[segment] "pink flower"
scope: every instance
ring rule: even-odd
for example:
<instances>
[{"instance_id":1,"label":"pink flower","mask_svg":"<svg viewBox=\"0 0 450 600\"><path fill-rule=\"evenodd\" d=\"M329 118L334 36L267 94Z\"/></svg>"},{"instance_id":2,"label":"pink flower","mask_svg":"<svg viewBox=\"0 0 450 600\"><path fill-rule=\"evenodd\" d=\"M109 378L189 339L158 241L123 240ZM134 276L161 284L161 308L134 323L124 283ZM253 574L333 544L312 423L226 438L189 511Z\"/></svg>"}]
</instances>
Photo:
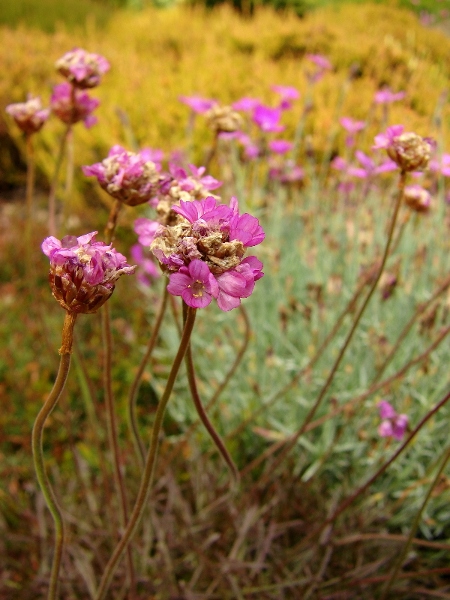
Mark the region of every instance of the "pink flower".
<instances>
[{"instance_id":1,"label":"pink flower","mask_svg":"<svg viewBox=\"0 0 450 600\"><path fill-rule=\"evenodd\" d=\"M390 403L383 399L378 405L380 417L382 421L378 428L378 432L381 437L393 437L397 440L401 440L405 433L408 425L408 416L405 414L398 414Z\"/></svg>"},{"instance_id":2,"label":"pink flower","mask_svg":"<svg viewBox=\"0 0 450 600\"><path fill-rule=\"evenodd\" d=\"M82 120L86 128L93 126L97 121L96 117L92 116L92 111L99 106L100 102L96 99L90 97L87 92L78 90L68 83L62 83L54 87L50 102L52 112L62 121L67 124L74 124Z\"/></svg>"},{"instance_id":3,"label":"pink flower","mask_svg":"<svg viewBox=\"0 0 450 600\"><path fill-rule=\"evenodd\" d=\"M280 95L281 101L279 107L281 110L285 110L291 108L292 102L300 97L300 93L298 91L295 87L289 86L273 85L271 88L273 91Z\"/></svg>"},{"instance_id":4,"label":"pink flower","mask_svg":"<svg viewBox=\"0 0 450 600\"><path fill-rule=\"evenodd\" d=\"M261 130L265 132L279 132L284 130L284 126L280 125L279 121L281 117L281 109L277 108L271 108L267 106L260 104L254 108L252 119Z\"/></svg>"},{"instance_id":5,"label":"pink flower","mask_svg":"<svg viewBox=\"0 0 450 600\"><path fill-rule=\"evenodd\" d=\"M193 112L199 114L203 114L209 111L213 106L217 105L217 101L212 99L208 99L201 96L194 95L192 96L180 96L179 101L190 107Z\"/></svg>"},{"instance_id":6,"label":"pink flower","mask_svg":"<svg viewBox=\"0 0 450 600\"><path fill-rule=\"evenodd\" d=\"M330 62L325 56L318 54L308 54L307 53L306 58L313 63L322 70L331 70L332 66Z\"/></svg>"},{"instance_id":7,"label":"pink flower","mask_svg":"<svg viewBox=\"0 0 450 600\"><path fill-rule=\"evenodd\" d=\"M354 134L360 131L366 127L366 122L364 121L358 121L353 119L349 117L342 117L340 120L340 124L350 133Z\"/></svg>"},{"instance_id":8,"label":"pink flower","mask_svg":"<svg viewBox=\"0 0 450 600\"><path fill-rule=\"evenodd\" d=\"M90 88L98 86L101 80L101 76L110 69L110 64L104 57L98 54L88 52L80 48L76 48L68 52L61 57L55 64L56 69L74 86L81 89Z\"/></svg>"},{"instance_id":9,"label":"pink flower","mask_svg":"<svg viewBox=\"0 0 450 600\"><path fill-rule=\"evenodd\" d=\"M6 108L6 112L13 117L19 128L27 134L31 134L40 130L48 118L50 113L50 109L43 109L40 98L29 95L26 102L22 103L9 104Z\"/></svg>"},{"instance_id":10,"label":"pink flower","mask_svg":"<svg viewBox=\"0 0 450 600\"><path fill-rule=\"evenodd\" d=\"M293 147L293 143L285 140L271 140L268 144L269 149L273 152L277 154L285 154L290 151L291 151Z\"/></svg>"},{"instance_id":11,"label":"pink flower","mask_svg":"<svg viewBox=\"0 0 450 600\"><path fill-rule=\"evenodd\" d=\"M71 236L65 236L61 241L52 236L45 239L42 244L43 253L50 258L50 268L49 279L53 295L63 308L69 312L76 313L92 313L97 311L113 293L116 281L122 274L132 274L136 267L128 265L125 257L114 249L101 242L94 241L97 231L79 237Z\"/></svg>"},{"instance_id":12,"label":"pink flower","mask_svg":"<svg viewBox=\"0 0 450 600\"><path fill-rule=\"evenodd\" d=\"M174 225L159 226L151 246L151 250L161 263L163 270L170 273L169 292L175 295L181 295L186 303L193 307L198 308L208 305L213 297L217 299L219 307L223 310L230 310L240 304L241 299L251 295L255 282L263 276L262 265L256 257L243 258L247 248L257 245L263 241L265 234L256 218L246 213L240 215L236 198L232 198L229 205L221 204L215 197L209 197L202 200L186 201L181 200L179 206L172 206L172 210L180 216Z\"/></svg>"},{"instance_id":13,"label":"pink flower","mask_svg":"<svg viewBox=\"0 0 450 600\"><path fill-rule=\"evenodd\" d=\"M135 244L131 247L130 251L132 259L137 265L138 269L136 274L138 280L143 286L148 287L151 285L151 278L158 278L161 274L153 260L146 258L143 247L139 244Z\"/></svg>"},{"instance_id":14,"label":"pink flower","mask_svg":"<svg viewBox=\"0 0 450 600\"><path fill-rule=\"evenodd\" d=\"M154 239L157 231L160 226L159 222L143 217L136 219L134 226L134 231L138 234L138 238L139 244L142 244L144 246L150 246Z\"/></svg>"},{"instance_id":15,"label":"pink flower","mask_svg":"<svg viewBox=\"0 0 450 600\"><path fill-rule=\"evenodd\" d=\"M200 260L195 259L186 267L181 267L178 272L170 275L170 282L167 289L172 295L181 296L185 303L192 308L203 308L207 306L211 303L213 297L217 298L219 291L219 287L217 281L210 271L206 263Z\"/></svg>"},{"instance_id":16,"label":"pink flower","mask_svg":"<svg viewBox=\"0 0 450 600\"><path fill-rule=\"evenodd\" d=\"M261 104L260 100L254 98L248 97L244 97L239 100L235 102L231 105L234 110L238 110L246 112L252 112L257 106Z\"/></svg>"},{"instance_id":17,"label":"pink flower","mask_svg":"<svg viewBox=\"0 0 450 600\"><path fill-rule=\"evenodd\" d=\"M393 93L387 86L375 93L374 99L375 103L380 104L386 104L401 100L406 96L406 92L402 91L403 92Z\"/></svg>"},{"instance_id":18,"label":"pink flower","mask_svg":"<svg viewBox=\"0 0 450 600\"><path fill-rule=\"evenodd\" d=\"M113 197L130 206L135 206L150 201L157 192L160 179L159 166L145 158L145 154L129 152L119 145L115 145L110 150L108 156L102 162L82 167L85 176L92 176L96 177L101 187Z\"/></svg>"}]
</instances>

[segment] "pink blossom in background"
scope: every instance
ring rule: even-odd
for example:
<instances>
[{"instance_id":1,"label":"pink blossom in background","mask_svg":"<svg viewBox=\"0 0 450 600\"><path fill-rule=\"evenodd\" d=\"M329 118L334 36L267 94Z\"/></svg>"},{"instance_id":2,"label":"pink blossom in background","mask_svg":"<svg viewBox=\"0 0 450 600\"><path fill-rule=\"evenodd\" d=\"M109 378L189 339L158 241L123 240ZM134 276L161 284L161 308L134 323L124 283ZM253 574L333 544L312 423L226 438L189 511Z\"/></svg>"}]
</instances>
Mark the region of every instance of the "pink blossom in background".
<instances>
[{"instance_id":1,"label":"pink blossom in background","mask_svg":"<svg viewBox=\"0 0 450 600\"><path fill-rule=\"evenodd\" d=\"M269 171L269 177L274 180L276 180L283 184L292 184L300 181L304 179L305 174L303 169L299 166L295 164L293 160L287 160L281 165L274 165L270 166Z\"/></svg>"},{"instance_id":2,"label":"pink blossom in background","mask_svg":"<svg viewBox=\"0 0 450 600\"><path fill-rule=\"evenodd\" d=\"M246 133L239 132L237 138L238 142L243 146L244 150L244 157L249 160L254 160L259 156L261 152L260 148L257 143L255 143Z\"/></svg>"},{"instance_id":3,"label":"pink blossom in background","mask_svg":"<svg viewBox=\"0 0 450 600\"><path fill-rule=\"evenodd\" d=\"M274 85L270 88L281 97L279 108L282 110L286 110L292 108L292 102L296 100L300 97L300 93L295 87L289 86Z\"/></svg>"},{"instance_id":4,"label":"pink blossom in background","mask_svg":"<svg viewBox=\"0 0 450 600\"><path fill-rule=\"evenodd\" d=\"M293 147L293 143L286 140L273 140L269 141L268 146L271 151L276 154L285 154L290 151L291 151Z\"/></svg>"},{"instance_id":5,"label":"pink blossom in background","mask_svg":"<svg viewBox=\"0 0 450 600\"><path fill-rule=\"evenodd\" d=\"M382 421L378 428L378 434L382 437L393 437L397 440L401 440L405 434L408 424L408 416L405 414L398 414L390 403L383 399L378 405L380 417Z\"/></svg>"},{"instance_id":6,"label":"pink blossom in background","mask_svg":"<svg viewBox=\"0 0 450 600\"><path fill-rule=\"evenodd\" d=\"M160 223L154 220L149 219L144 217L139 217L141 218L136 219L134 225L134 230L138 235L138 240L140 245L147 247L151 244L159 227L160 227Z\"/></svg>"},{"instance_id":7,"label":"pink blossom in background","mask_svg":"<svg viewBox=\"0 0 450 600\"><path fill-rule=\"evenodd\" d=\"M391 91L389 87L386 87L376 92L374 96L374 100L376 104L387 104L404 99L407 93L403 91L395 93Z\"/></svg>"},{"instance_id":8,"label":"pink blossom in background","mask_svg":"<svg viewBox=\"0 0 450 600\"><path fill-rule=\"evenodd\" d=\"M160 149L153 149L149 147L145 147L140 150L140 154L144 161L149 161L154 163L159 167L164 159L164 151Z\"/></svg>"},{"instance_id":9,"label":"pink blossom in background","mask_svg":"<svg viewBox=\"0 0 450 600\"><path fill-rule=\"evenodd\" d=\"M137 266L137 271L136 276L138 280L143 286L148 287L152 285L152 278L157 278L161 276L161 273L152 259L145 257L144 248L139 244L134 244L130 250L131 257L133 261Z\"/></svg>"},{"instance_id":10,"label":"pink blossom in background","mask_svg":"<svg viewBox=\"0 0 450 600\"><path fill-rule=\"evenodd\" d=\"M52 236L46 238L42 244L42 251L50 260L50 269L49 278L53 295L63 308L69 312L76 313L89 313L96 312L106 301L114 291L116 281L121 275L134 273L136 267L128 265L125 257L109 245L95 241L96 231L79 237L67 235L61 241Z\"/></svg>"},{"instance_id":11,"label":"pink blossom in background","mask_svg":"<svg viewBox=\"0 0 450 600\"><path fill-rule=\"evenodd\" d=\"M32 134L38 132L43 126L50 114L50 109L43 109L40 98L28 95L27 101L23 103L8 104L5 110L11 116L12 116L19 128L27 134Z\"/></svg>"},{"instance_id":12,"label":"pink blossom in background","mask_svg":"<svg viewBox=\"0 0 450 600\"><path fill-rule=\"evenodd\" d=\"M216 105L218 104L216 100L212 99L205 98L201 96L194 95L192 96L180 96L179 99L182 103L190 107L193 112L199 114L203 114L207 112Z\"/></svg>"},{"instance_id":13,"label":"pink blossom in background","mask_svg":"<svg viewBox=\"0 0 450 600\"><path fill-rule=\"evenodd\" d=\"M110 68L109 62L102 56L98 54L88 52L80 48L76 48L64 54L55 64L56 69L74 86L81 89L91 88L99 85L103 74L107 72Z\"/></svg>"},{"instance_id":14,"label":"pink blossom in background","mask_svg":"<svg viewBox=\"0 0 450 600\"><path fill-rule=\"evenodd\" d=\"M434 159L430 160L429 165L429 170L435 173L439 173L446 177L450 177L450 154L443 153L440 159Z\"/></svg>"},{"instance_id":15,"label":"pink blossom in background","mask_svg":"<svg viewBox=\"0 0 450 600\"><path fill-rule=\"evenodd\" d=\"M280 108L273 108L263 105L259 105L254 108L252 118L253 122L264 132L280 132L286 128L278 123L282 113Z\"/></svg>"},{"instance_id":16,"label":"pink blossom in background","mask_svg":"<svg viewBox=\"0 0 450 600\"><path fill-rule=\"evenodd\" d=\"M50 101L51 111L62 121L69 126L82 120L87 129L97 123L97 118L91 114L99 105L100 100L90 97L88 93L84 91L78 90L67 82L54 86Z\"/></svg>"},{"instance_id":17,"label":"pink blossom in background","mask_svg":"<svg viewBox=\"0 0 450 600\"><path fill-rule=\"evenodd\" d=\"M260 100L255 98L249 97L244 97L239 100L235 102L231 105L234 110L242 111L247 112L252 112L255 108L257 106L261 104Z\"/></svg>"},{"instance_id":18,"label":"pink blossom in background","mask_svg":"<svg viewBox=\"0 0 450 600\"><path fill-rule=\"evenodd\" d=\"M332 69L332 65L330 61L324 56L319 54L308 54L307 53L306 58L322 70L330 70Z\"/></svg>"},{"instance_id":19,"label":"pink blossom in background","mask_svg":"<svg viewBox=\"0 0 450 600\"><path fill-rule=\"evenodd\" d=\"M355 135L366 127L366 121L358 121L353 119L349 117L342 117L340 120L340 124L344 127L349 134L346 138L345 142L347 147L352 147L355 143Z\"/></svg>"}]
</instances>

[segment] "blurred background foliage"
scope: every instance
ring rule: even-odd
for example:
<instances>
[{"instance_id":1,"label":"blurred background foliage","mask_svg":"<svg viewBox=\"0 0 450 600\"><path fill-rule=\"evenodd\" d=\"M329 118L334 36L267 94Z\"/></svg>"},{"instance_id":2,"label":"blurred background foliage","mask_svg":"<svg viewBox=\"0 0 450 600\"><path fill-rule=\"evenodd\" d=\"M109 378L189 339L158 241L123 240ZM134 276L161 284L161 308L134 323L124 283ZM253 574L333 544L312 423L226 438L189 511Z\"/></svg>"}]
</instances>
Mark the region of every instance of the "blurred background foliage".
<instances>
[{"instance_id":1,"label":"blurred background foliage","mask_svg":"<svg viewBox=\"0 0 450 600\"><path fill-rule=\"evenodd\" d=\"M71 47L80 46L105 55L114 66L95 95L102 101L97 113L100 122L89 131L78 125L75 132L76 165L89 164L102 159L114 143L130 146L132 132L138 145L162 148L166 151L185 147L188 108L178 101L180 95L201 94L227 104L245 95L257 97L270 104L275 101L270 85L278 84L295 86L303 93L303 102L308 101L307 53L324 54L333 63L333 72L316 86L314 104L314 117L306 121L305 130L309 145L318 157L330 138L330 131L339 129L338 116L348 114L364 120L373 109L374 92L384 86L406 91L406 100L400 105L393 105L390 117L391 123L401 122L422 134L431 133L430 115L439 113L444 125L438 134L445 137L449 112L442 99L448 86L450 39L438 28L425 28L413 12L385 4L334 3L310 12L301 20L291 11L281 14L266 6L257 10L252 19L244 18L227 5L206 13L202 7L185 5L162 10L150 6L142 10L111 9L111 2L96 0L43 0L39 3L28 0L8 1L0 4L0 22L9 24L0 28L0 69L9 76L0 79L0 179L3 190L17 187L24 180L23 139L3 110L8 103L23 101L28 92L42 96L44 104L48 103L52 87L61 81L54 69L54 61ZM43 187L52 173L54 161L53 150L63 130L62 125L54 119L39 135L38 167ZM196 127L192 142L194 163L202 163L204 148L211 140L207 127ZM300 105L286 116L286 137L291 137L304 108ZM87 180L76 193L86 199L96 186ZM375 120L364 141L367 150L380 123ZM337 135L333 152L340 153L344 139Z\"/></svg>"}]
</instances>

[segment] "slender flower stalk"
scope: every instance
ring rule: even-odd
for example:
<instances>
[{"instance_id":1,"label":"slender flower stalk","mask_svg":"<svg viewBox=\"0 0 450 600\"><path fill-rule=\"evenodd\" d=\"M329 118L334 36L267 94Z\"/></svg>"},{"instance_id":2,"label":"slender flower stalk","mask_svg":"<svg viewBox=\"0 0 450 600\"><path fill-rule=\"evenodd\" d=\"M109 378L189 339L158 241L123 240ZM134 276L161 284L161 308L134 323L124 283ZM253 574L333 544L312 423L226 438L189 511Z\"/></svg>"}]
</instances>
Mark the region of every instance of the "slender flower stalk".
<instances>
[{"instance_id":1,"label":"slender flower stalk","mask_svg":"<svg viewBox=\"0 0 450 600\"><path fill-rule=\"evenodd\" d=\"M164 392L159 403L155 416L150 446L148 451L139 491L132 513L122 538L116 547L104 571L95 600L104 600L110 585L112 578L125 549L127 548L137 529L144 513L151 487L159 444L159 437L163 421L163 416L173 388L179 368L185 356L195 321L196 309L189 307L183 332L178 351L173 363Z\"/></svg>"},{"instance_id":2,"label":"slender flower stalk","mask_svg":"<svg viewBox=\"0 0 450 600\"><path fill-rule=\"evenodd\" d=\"M72 124L68 124L61 138L59 147L52 179L50 184L50 188L48 202L48 230L50 236L55 236L57 232L56 221L56 196L59 176L63 161L67 142L72 128Z\"/></svg>"},{"instance_id":3,"label":"slender flower stalk","mask_svg":"<svg viewBox=\"0 0 450 600\"><path fill-rule=\"evenodd\" d=\"M271 472L275 470L295 445L297 441L304 432L307 426L312 420L330 387L334 377L364 313L374 293L381 278L390 250L396 223L403 196L406 180L406 171L401 170L398 185L398 191L395 205L389 228L387 240L380 266L369 291L357 314L350 330L343 344L324 384L314 404L308 413L301 427L291 436L287 440L285 449L281 453L271 468ZM266 482L268 478L268 473L262 479L261 483Z\"/></svg>"},{"instance_id":4,"label":"slender flower stalk","mask_svg":"<svg viewBox=\"0 0 450 600\"><path fill-rule=\"evenodd\" d=\"M144 443L139 433L139 430L136 413L136 401L143 373L155 346L166 309L169 293L165 288L159 309L155 319L153 330L151 335L144 355L142 359L130 389L127 406L128 406L128 415L129 423L136 454L142 470L145 465L145 457L146 455Z\"/></svg>"},{"instance_id":5,"label":"slender flower stalk","mask_svg":"<svg viewBox=\"0 0 450 600\"><path fill-rule=\"evenodd\" d=\"M61 356L58 373L52 391L38 414L33 427L32 436L32 448L35 471L48 508L53 518L55 529L55 536L54 553L48 593L48 600L53 600L57 598L59 574L64 543L64 523L59 505L46 473L43 452L43 432L47 419L57 404L65 385L70 367L73 338L73 330L77 315L74 313L66 312L62 333L62 345L59 351Z\"/></svg>"},{"instance_id":6,"label":"slender flower stalk","mask_svg":"<svg viewBox=\"0 0 450 600\"><path fill-rule=\"evenodd\" d=\"M186 351L185 360L190 390L193 401L199 417L209 434L214 444L231 471L236 485L239 481L239 472L232 458L222 440L209 419L201 401L198 391L196 380L194 364L192 357L191 344L189 344ZM187 308L186 304L183 304L183 314L184 322L186 322L187 312Z\"/></svg>"}]
</instances>

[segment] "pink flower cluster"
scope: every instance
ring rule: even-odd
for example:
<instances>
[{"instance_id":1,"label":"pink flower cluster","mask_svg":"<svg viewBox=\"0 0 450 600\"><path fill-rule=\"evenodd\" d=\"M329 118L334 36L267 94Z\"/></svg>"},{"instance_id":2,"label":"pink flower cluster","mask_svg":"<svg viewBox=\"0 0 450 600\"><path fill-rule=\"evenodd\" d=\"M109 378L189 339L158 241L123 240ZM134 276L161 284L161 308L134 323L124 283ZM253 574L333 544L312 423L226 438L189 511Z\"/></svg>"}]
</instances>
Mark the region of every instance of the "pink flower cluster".
<instances>
[{"instance_id":1,"label":"pink flower cluster","mask_svg":"<svg viewBox=\"0 0 450 600\"><path fill-rule=\"evenodd\" d=\"M229 206L222 204L215 198L210 196L203 200L186 202L182 201L171 209L179 216L175 225L159 226L150 248L170 277L168 291L174 295L181 296L186 304L194 308L203 308L210 304L214 297L221 310L228 311L239 306L242 298L249 297L253 291L256 281L263 276L262 263L254 256L244 257L246 250L261 243L265 236L264 232L257 219L247 213L239 214L237 199L232 197Z\"/></svg>"},{"instance_id":2,"label":"pink flower cluster","mask_svg":"<svg viewBox=\"0 0 450 600\"><path fill-rule=\"evenodd\" d=\"M99 85L101 80L101 76L110 69L110 64L104 57L98 54L88 52L80 48L76 48L64 54L55 64L56 69L74 86L81 89L85 89L95 87Z\"/></svg>"},{"instance_id":3,"label":"pink flower cluster","mask_svg":"<svg viewBox=\"0 0 450 600\"><path fill-rule=\"evenodd\" d=\"M16 123L22 131L29 135L34 133L40 130L48 118L50 113L49 109L43 109L41 101L39 97L33 97L29 94L27 101L23 103L19 103L11 104L6 107L6 112L13 117Z\"/></svg>"},{"instance_id":4,"label":"pink flower cluster","mask_svg":"<svg viewBox=\"0 0 450 600\"><path fill-rule=\"evenodd\" d=\"M148 152L136 153L129 152L120 145L115 145L110 150L107 157L101 162L82 167L83 173L87 176L92 176L96 177L101 187L113 197L130 206L135 206L151 200L157 194L160 178L159 165L147 159Z\"/></svg>"},{"instance_id":5,"label":"pink flower cluster","mask_svg":"<svg viewBox=\"0 0 450 600\"><path fill-rule=\"evenodd\" d=\"M52 112L63 122L68 125L74 124L82 120L86 128L90 128L97 123L97 118L91 114L100 104L99 100L90 97L88 93L75 88L67 82L54 86L50 101Z\"/></svg>"},{"instance_id":6,"label":"pink flower cluster","mask_svg":"<svg viewBox=\"0 0 450 600\"><path fill-rule=\"evenodd\" d=\"M101 242L94 241L97 231L78 237L67 235L61 240L51 236L44 240L41 247L44 253L50 260L50 266L49 279L53 295L63 308L69 312L76 313L92 313L97 311L113 293L116 280L123 274L132 274L136 267L128 265L124 256L108 245Z\"/></svg>"},{"instance_id":7,"label":"pink flower cluster","mask_svg":"<svg viewBox=\"0 0 450 600\"><path fill-rule=\"evenodd\" d=\"M405 414L398 414L390 403L383 399L378 405L380 417L382 421L378 428L378 432L381 437L393 437L398 440L401 440L406 431L408 423L408 416Z\"/></svg>"}]
</instances>

